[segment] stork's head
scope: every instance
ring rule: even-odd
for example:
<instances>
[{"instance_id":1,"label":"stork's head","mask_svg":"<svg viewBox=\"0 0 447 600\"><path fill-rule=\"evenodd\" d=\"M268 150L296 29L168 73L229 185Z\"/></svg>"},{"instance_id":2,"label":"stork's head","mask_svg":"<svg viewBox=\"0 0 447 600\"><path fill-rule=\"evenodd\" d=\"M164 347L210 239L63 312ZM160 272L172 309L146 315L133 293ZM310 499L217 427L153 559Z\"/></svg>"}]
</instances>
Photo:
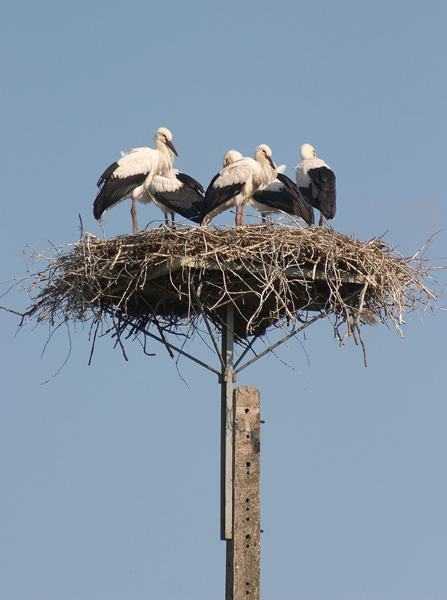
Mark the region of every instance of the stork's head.
<instances>
[{"instance_id":1,"label":"stork's head","mask_svg":"<svg viewBox=\"0 0 447 600\"><path fill-rule=\"evenodd\" d=\"M269 146L265 144L261 144L256 148L255 153L255 159L259 162L266 162L270 165L272 169L276 170L276 167L272 159L272 151Z\"/></svg>"},{"instance_id":2,"label":"stork's head","mask_svg":"<svg viewBox=\"0 0 447 600\"><path fill-rule=\"evenodd\" d=\"M302 160L306 160L311 159L316 157L316 152L314 148L314 147L309 144L306 143L301 146L300 153Z\"/></svg>"},{"instance_id":3,"label":"stork's head","mask_svg":"<svg viewBox=\"0 0 447 600\"><path fill-rule=\"evenodd\" d=\"M229 150L224 157L223 162L223 166L225 167L243 158L242 154L236 150Z\"/></svg>"},{"instance_id":4,"label":"stork's head","mask_svg":"<svg viewBox=\"0 0 447 600\"><path fill-rule=\"evenodd\" d=\"M170 130L164 127L160 127L154 134L154 139L156 147L159 148L160 144L167 146L176 156L179 156L172 142L172 134Z\"/></svg>"}]
</instances>

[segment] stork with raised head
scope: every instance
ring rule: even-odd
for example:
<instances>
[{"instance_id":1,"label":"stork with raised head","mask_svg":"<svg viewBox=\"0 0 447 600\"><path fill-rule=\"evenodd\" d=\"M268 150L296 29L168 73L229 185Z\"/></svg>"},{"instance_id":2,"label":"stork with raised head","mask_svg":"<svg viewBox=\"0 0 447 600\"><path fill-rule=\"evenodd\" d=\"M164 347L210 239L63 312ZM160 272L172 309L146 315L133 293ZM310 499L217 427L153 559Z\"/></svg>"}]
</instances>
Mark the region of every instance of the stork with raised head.
<instances>
[{"instance_id":1,"label":"stork with raised head","mask_svg":"<svg viewBox=\"0 0 447 600\"><path fill-rule=\"evenodd\" d=\"M320 211L319 227L323 225L325 219L334 219L336 211L336 179L335 175L329 166L322 160L316 157L315 149L309 144L302 144L300 151L302 161L295 168L297 188L306 202Z\"/></svg>"},{"instance_id":2,"label":"stork with raised head","mask_svg":"<svg viewBox=\"0 0 447 600\"><path fill-rule=\"evenodd\" d=\"M99 190L93 205L93 215L98 221L103 216L104 212L125 199L132 198L131 212L133 233L137 233L138 229L136 213L136 200L140 199L155 175L166 175L171 170L174 160L174 155L178 156L172 141L172 134L166 127L161 127L154 133L155 149L144 147L133 149L107 168L99 179L97 184Z\"/></svg>"},{"instance_id":3,"label":"stork with raised head","mask_svg":"<svg viewBox=\"0 0 447 600\"><path fill-rule=\"evenodd\" d=\"M168 213L171 217L172 224L174 222L176 213L196 223L200 223L200 215L204 198L204 190L201 184L191 177L175 169L171 169L166 175L158 175L154 176L148 188L138 200L143 203L148 203L152 201L164 212L166 226L168 223Z\"/></svg>"},{"instance_id":4,"label":"stork with raised head","mask_svg":"<svg viewBox=\"0 0 447 600\"><path fill-rule=\"evenodd\" d=\"M272 160L272 151L266 144L262 144L256 148L254 159L245 156L223 168L212 180L207 189L201 213L201 226L206 226L214 217L230 207L236 206L236 225L243 225L243 214L245 206L256 191L262 186L266 186L277 178L276 168Z\"/></svg>"},{"instance_id":5,"label":"stork with raised head","mask_svg":"<svg viewBox=\"0 0 447 600\"><path fill-rule=\"evenodd\" d=\"M260 187L253 195L249 203L261 214L264 222L269 214L283 212L301 219L305 221L307 225L312 225L314 222L313 208L302 199L294 182L280 171L285 169L285 165L277 168L277 177L273 182L264 187ZM235 150L231 150L224 156L224 166L231 164L243 158L241 153Z\"/></svg>"}]
</instances>

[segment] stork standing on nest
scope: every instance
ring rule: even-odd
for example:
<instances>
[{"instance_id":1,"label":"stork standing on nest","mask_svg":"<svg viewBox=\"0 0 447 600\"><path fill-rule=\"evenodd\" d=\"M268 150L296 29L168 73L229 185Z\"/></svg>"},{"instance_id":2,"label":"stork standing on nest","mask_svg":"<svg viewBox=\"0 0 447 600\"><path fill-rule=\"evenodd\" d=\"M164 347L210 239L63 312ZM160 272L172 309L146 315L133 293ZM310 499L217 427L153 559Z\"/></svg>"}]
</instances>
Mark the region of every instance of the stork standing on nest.
<instances>
[{"instance_id":1,"label":"stork standing on nest","mask_svg":"<svg viewBox=\"0 0 447 600\"><path fill-rule=\"evenodd\" d=\"M154 176L158 174L165 175L171 170L174 160L174 155L178 156L172 141L172 134L166 127L161 127L155 133L154 138L156 149L145 147L133 149L107 168L98 180L97 186L100 188L94 202L93 211L94 216L98 221L103 216L104 212L127 198L132 198L131 212L133 233L137 233L138 229L136 213L136 200L140 199L142 195L149 186Z\"/></svg>"},{"instance_id":2,"label":"stork standing on nest","mask_svg":"<svg viewBox=\"0 0 447 600\"><path fill-rule=\"evenodd\" d=\"M204 198L204 190L201 184L191 177L175 169L171 169L166 175L158 175L154 176L148 188L138 200L143 203L148 203L152 201L164 212L166 226L168 223L168 213L171 217L172 224L174 222L176 213L196 223L200 223L200 215Z\"/></svg>"},{"instance_id":3,"label":"stork standing on nest","mask_svg":"<svg viewBox=\"0 0 447 600\"><path fill-rule=\"evenodd\" d=\"M266 186L275 180L277 175L276 168L272 160L272 152L268 145L262 144L256 148L255 159L245 157L225 167L211 181L206 192L201 214L201 226L206 226L214 217L230 207L236 206L236 225L243 225L243 216L244 208L254 193L262 186Z\"/></svg>"},{"instance_id":4,"label":"stork standing on nest","mask_svg":"<svg viewBox=\"0 0 447 600\"><path fill-rule=\"evenodd\" d=\"M320 215L319 226L322 226L324 221L323 216L327 219L334 219L336 211L336 179L335 175L328 165L322 160L316 157L315 149L309 144L302 144L300 151L302 162L295 167L297 187L305 201L320 211Z\"/></svg>"},{"instance_id":5,"label":"stork standing on nest","mask_svg":"<svg viewBox=\"0 0 447 600\"><path fill-rule=\"evenodd\" d=\"M266 220L266 216L272 213L278 213L282 212L299 218L305 221L307 225L312 225L314 222L313 208L307 203L301 197L294 182L280 171L285 169L285 165L277 168L277 176L275 180L266 186L261 186L253 195L249 203L262 215L263 222ZM224 156L224 167L237 161L243 158L242 154L235 150L231 150Z\"/></svg>"}]
</instances>

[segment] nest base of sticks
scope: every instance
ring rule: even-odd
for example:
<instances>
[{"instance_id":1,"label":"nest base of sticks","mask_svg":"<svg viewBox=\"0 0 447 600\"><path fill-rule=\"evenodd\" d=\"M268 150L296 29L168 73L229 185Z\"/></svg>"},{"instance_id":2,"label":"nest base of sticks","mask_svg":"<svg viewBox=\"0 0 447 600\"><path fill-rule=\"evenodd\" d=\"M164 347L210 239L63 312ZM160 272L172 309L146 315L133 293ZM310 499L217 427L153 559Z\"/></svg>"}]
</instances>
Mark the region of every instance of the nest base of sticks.
<instances>
[{"instance_id":1,"label":"nest base of sticks","mask_svg":"<svg viewBox=\"0 0 447 600\"><path fill-rule=\"evenodd\" d=\"M24 316L55 324L68 321L91 321L92 326L103 326L119 338L125 335L144 335L154 326L162 337L172 334L189 338L198 331L200 321L222 331L226 304L234 303L234 339L242 343L250 336L261 336L275 326L285 334L314 321L316 315L329 318L341 343L349 336L360 336L360 325L390 321L400 334L404 316L407 312L430 306L436 295L424 285L429 269L418 255L406 259L380 239L362 242L325 227L302 228L291 225L270 226L262 224L227 228L206 228L184 225L152 228L139 233L103 240L87 233L76 244L51 249L33 256L34 267L44 259L48 266L31 276L33 282L26 287L33 304Z\"/></svg>"}]
</instances>

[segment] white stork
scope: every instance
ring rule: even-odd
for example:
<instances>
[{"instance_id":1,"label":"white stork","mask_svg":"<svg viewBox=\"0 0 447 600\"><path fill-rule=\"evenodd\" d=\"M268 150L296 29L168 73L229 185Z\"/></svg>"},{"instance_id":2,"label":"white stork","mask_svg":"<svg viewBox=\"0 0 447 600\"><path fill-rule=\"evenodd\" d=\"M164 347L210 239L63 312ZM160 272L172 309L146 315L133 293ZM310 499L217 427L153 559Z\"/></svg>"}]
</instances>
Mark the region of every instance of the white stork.
<instances>
[{"instance_id":1,"label":"white stork","mask_svg":"<svg viewBox=\"0 0 447 600\"><path fill-rule=\"evenodd\" d=\"M148 188L138 200L143 203L148 203L152 201L163 211L165 218L166 225L168 225L168 214L170 214L172 223L174 223L176 213L196 223L200 223L200 214L204 198L204 190L201 184L191 177L175 169L171 169L166 175L158 175L154 176Z\"/></svg>"},{"instance_id":2,"label":"white stork","mask_svg":"<svg viewBox=\"0 0 447 600\"><path fill-rule=\"evenodd\" d=\"M97 186L100 188L94 202L93 211L94 216L98 221L106 211L127 198L132 198L132 205L131 210L133 233L138 233L136 213L136 202L149 186L154 176L158 174L166 175L172 167L174 160L174 155L178 156L172 141L172 134L167 128L161 127L155 133L154 138L156 149L145 147L133 149L107 168L98 180Z\"/></svg>"},{"instance_id":3,"label":"white stork","mask_svg":"<svg viewBox=\"0 0 447 600\"><path fill-rule=\"evenodd\" d=\"M305 221L307 225L312 225L314 222L313 208L302 199L294 182L280 171L285 170L285 166L283 165L277 168L277 177L273 182L264 187L260 187L253 195L250 202L255 209L262 214L263 222L268 214L281 212L298 217ZM235 150L231 150L224 156L224 166L231 164L243 158L241 153Z\"/></svg>"},{"instance_id":4,"label":"white stork","mask_svg":"<svg viewBox=\"0 0 447 600\"><path fill-rule=\"evenodd\" d=\"M201 223L204 227L218 214L231 207L236 205L236 225L243 225L243 216L244 208L254 193L262 186L266 186L275 180L277 174L275 165L272 160L272 151L267 145L263 144L256 148L255 159L244 157L223 168L212 180L207 189L201 213Z\"/></svg>"},{"instance_id":5,"label":"white stork","mask_svg":"<svg viewBox=\"0 0 447 600\"><path fill-rule=\"evenodd\" d=\"M320 211L319 227L323 225L324 217L327 219L333 219L336 212L336 179L335 175L328 165L322 160L316 157L315 149L309 144L302 144L300 151L302 162L295 167L297 188L306 202Z\"/></svg>"}]
</instances>

